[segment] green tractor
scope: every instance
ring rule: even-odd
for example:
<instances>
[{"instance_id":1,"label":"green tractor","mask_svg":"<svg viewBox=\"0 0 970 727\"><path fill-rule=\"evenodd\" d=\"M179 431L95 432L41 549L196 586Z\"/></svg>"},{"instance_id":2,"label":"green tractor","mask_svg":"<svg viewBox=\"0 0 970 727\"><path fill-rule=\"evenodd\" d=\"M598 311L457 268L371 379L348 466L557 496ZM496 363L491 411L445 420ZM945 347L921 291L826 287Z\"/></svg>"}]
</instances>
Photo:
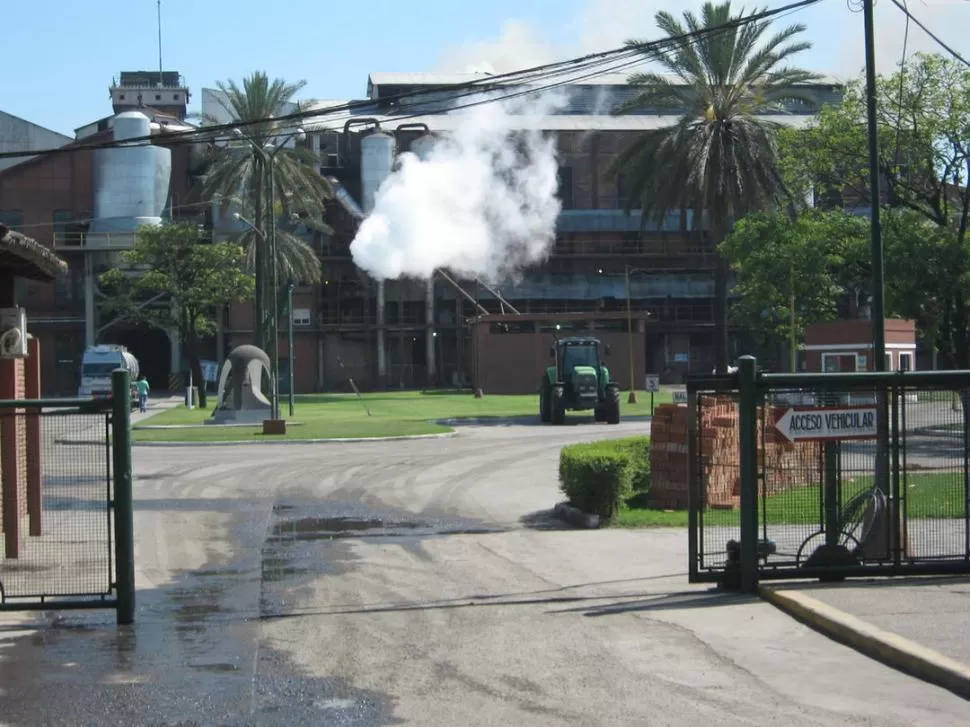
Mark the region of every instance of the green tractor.
<instances>
[{"instance_id":1,"label":"green tractor","mask_svg":"<svg viewBox=\"0 0 970 727\"><path fill-rule=\"evenodd\" d=\"M566 411L594 410L595 421L618 424L620 420L620 394L619 385L610 379L609 371L601 359L600 350L609 355L611 347L602 345L598 339L585 337L556 339L554 346L550 348L550 355L556 362L547 368L540 383L540 416L542 423L565 424Z\"/></svg>"}]
</instances>

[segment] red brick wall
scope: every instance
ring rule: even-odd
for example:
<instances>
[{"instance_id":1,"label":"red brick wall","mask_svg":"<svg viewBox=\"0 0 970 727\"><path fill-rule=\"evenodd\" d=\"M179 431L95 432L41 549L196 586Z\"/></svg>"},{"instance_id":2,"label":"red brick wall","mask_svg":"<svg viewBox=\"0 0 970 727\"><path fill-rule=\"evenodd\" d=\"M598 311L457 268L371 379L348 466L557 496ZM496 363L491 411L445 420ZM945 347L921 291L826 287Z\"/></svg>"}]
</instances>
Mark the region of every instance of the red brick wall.
<instances>
[{"instance_id":1,"label":"red brick wall","mask_svg":"<svg viewBox=\"0 0 970 727\"><path fill-rule=\"evenodd\" d=\"M548 353L555 340L551 333L491 333L489 326L485 324L473 327L473 344L477 349L472 356L477 356L478 376L478 387L491 394L522 394L537 393L542 373L555 362ZM563 336L575 335L596 337L605 345L611 346L611 353L604 360L613 380L625 391L630 384L629 333L593 329L563 332ZM640 329L633 334L634 370L636 374L636 388L643 390L646 384L645 335Z\"/></svg>"},{"instance_id":2,"label":"red brick wall","mask_svg":"<svg viewBox=\"0 0 970 727\"><path fill-rule=\"evenodd\" d=\"M738 431L737 402L729 397L705 397L698 426L699 454L698 471L704 485L705 508L738 508L740 495L739 440ZM660 509L687 509L688 503L689 464L688 455L688 410L686 405L666 404L657 407L651 425L651 487L648 506ZM758 410L764 437L759 436L758 453L759 467L764 473L765 494L772 495L803 485L811 485L819 480L820 444L816 442L790 443L777 434L772 424L783 411L776 409Z\"/></svg>"}]
</instances>

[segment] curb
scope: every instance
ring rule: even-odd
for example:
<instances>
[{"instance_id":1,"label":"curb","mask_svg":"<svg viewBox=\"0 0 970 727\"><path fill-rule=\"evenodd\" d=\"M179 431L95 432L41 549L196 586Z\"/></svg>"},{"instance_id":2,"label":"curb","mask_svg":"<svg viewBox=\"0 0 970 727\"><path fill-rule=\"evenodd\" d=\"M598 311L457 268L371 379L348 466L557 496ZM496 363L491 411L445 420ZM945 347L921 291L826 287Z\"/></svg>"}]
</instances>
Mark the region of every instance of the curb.
<instances>
[{"instance_id":1,"label":"curb","mask_svg":"<svg viewBox=\"0 0 970 727\"><path fill-rule=\"evenodd\" d=\"M468 418L456 417L432 420L434 423L446 426L467 425L504 424L510 424L528 422L534 422L539 420L538 416L525 415L516 417L470 417Z\"/></svg>"},{"instance_id":2,"label":"curb","mask_svg":"<svg viewBox=\"0 0 970 727\"><path fill-rule=\"evenodd\" d=\"M970 667L952 658L893 633L884 630L800 592L789 590L778 590L769 586L758 586L759 595L781 610L818 631L878 661L930 683L944 688L965 699L970 699Z\"/></svg>"},{"instance_id":3,"label":"curb","mask_svg":"<svg viewBox=\"0 0 970 727\"><path fill-rule=\"evenodd\" d=\"M600 516L588 514L563 502L554 505L553 515L579 528L595 529L600 527Z\"/></svg>"},{"instance_id":4,"label":"curb","mask_svg":"<svg viewBox=\"0 0 970 727\"><path fill-rule=\"evenodd\" d=\"M458 436L458 432L444 432L444 433L382 437L337 438L329 439L290 439L268 440L241 440L208 442L188 441L174 441L140 442L134 438L131 445L142 447L211 447L249 445L268 445L333 444L379 442L450 438ZM55 440L55 444L78 445L95 445L102 446L106 444L105 440L62 440Z\"/></svg>"}]
</instances>

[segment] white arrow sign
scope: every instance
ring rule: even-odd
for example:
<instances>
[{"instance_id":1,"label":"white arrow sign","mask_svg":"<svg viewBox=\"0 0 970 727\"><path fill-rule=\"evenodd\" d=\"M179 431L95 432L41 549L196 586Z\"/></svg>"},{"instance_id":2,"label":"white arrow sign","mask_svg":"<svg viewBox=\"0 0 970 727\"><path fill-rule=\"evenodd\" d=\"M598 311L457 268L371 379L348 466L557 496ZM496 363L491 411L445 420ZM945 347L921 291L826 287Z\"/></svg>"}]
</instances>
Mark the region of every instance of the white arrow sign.
<instances>
[{"instance_id":1,"label":"white arrow sign","mask_svg":"<svg viewBox=\"0 0 970 727\"><path fill-rule=\"evenodd\" d=\"M877 409L873 407L847 407L839 408L790 409L775 423L778 432L791 442L836 439L871 439L876 437L876 427Z\"/></svg>"}]
</instances>

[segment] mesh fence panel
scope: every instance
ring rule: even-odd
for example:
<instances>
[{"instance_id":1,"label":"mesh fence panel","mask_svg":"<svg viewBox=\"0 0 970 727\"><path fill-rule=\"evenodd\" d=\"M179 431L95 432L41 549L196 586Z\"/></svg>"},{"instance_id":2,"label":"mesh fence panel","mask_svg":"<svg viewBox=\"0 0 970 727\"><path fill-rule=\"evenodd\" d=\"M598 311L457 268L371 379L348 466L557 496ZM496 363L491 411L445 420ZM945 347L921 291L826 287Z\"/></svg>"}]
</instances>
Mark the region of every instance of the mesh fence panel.
<instances>
[{"instance_id":1,"label":"mesh fence panel","mask_svg":"<svg viewBox=\"0 0 970 727\"><path fill-rule=\"evenodd\" d=\"M970 396L970 390L941 390L902 391L898 397L897 416L899 435L899 491L902 515L901 540L904 558L924 560L962 559L970 556L970 531L968 525L968 431L964 406Z\"/></svg>"},{"instance_id":2,"label":"mesh fence panel","mask_svg":"<svg viewBox=\"0 0 970 727\"><path fill-rule=\"evenodd\" d=\"M12 451L4 444L7 437L14 436L17 441L17 525L19 532L17 557L13 558L5 546L12 529L4 527L4 557L0 562L0 581L5 599L109 595L112 587L112 562L109 421L109 415L46 410L39 414L16 410L0 410L0 451ZM40 535L30 532L39 521ZM11 516L8 508L3 521L7 525ZM4 471L10 465L3 461Z\"/></svg>"},{"instance_id":3,"label":"mesh fence panel","mask_svg":"<svg viewBox=\"0 0 970 727\"><path fill-rule=\"evenodd\" d=\"M740 519L738 509L740 498L740 471L738 425L738 397L735 393L701 394L697 395L695 448L697 459L696 463L698 520L698 565L701 570L718 570L724 567L728 556L727 543L740 538Z\"/></svg>"},{"instance_id":4,"label":"mesh fence panel","mask_svg":"<svg viewBox=\"0 0 970 727\"><path fill-rule=\"evenodd\" d=\"M866 512L867 496L875 482L876 438L821 440L812 438L839 426L836 422L827 422L826 416L846 415L857 419L870 413L876 402L876 391L812 392L776 389L766 396L759 422L761 447L759 452L761 537L774 543L774 552L765 560L768 566L803 565L816 549L829 542L854 550L861 543L865 529L862 517ZM811 413L812 419L785 426L784 418L802 412Z\"/></svg>"}]
</instances>

